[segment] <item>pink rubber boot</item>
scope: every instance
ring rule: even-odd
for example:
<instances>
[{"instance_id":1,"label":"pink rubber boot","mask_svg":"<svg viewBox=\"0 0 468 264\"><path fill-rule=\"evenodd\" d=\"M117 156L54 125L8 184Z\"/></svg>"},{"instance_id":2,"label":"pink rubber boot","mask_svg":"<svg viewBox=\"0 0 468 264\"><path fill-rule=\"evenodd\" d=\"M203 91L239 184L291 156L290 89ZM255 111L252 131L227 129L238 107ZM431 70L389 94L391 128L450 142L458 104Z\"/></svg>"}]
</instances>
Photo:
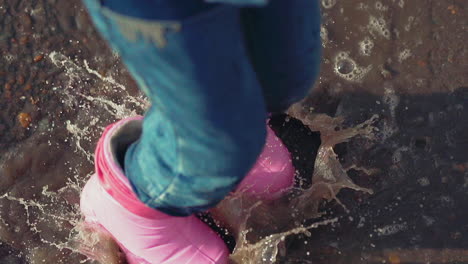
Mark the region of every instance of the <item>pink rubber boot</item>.
<instances>
[{"instance_id":1,"label":"pink rubber boot","mask_svg":"<svg viewBox=\"0 0 468 264\"><path fill-rule=\"evenodd\" d=\"M114 154L120 149L125 149L129 144L137 139L141 131L141 117L123 120L107 127L97 146L95 158L96 174L92 176L83 189L81 196L81 209L86 221L91 224L98 224L111 234L118 243L126 255L129 264L215 264L224 264L228 262L229 252L222 239L204 223L194 216L184 217L173 217L148 207L140 201L133 192L129 182L118 163Z\"/></svg>"},{"instance_id":2,"label":"pink rubber boot","mask_svg":"<svg viewBox=\"0 0 468 264\"><path fill-rule=\"evenodd\" d=\"M269 126L267 126L267 137L265 146L255 165L237 188L235 192L245 192L248 194L253 195L259 199L271 200L277 198L283 194L293 186L294 180L295 170L292 164L291 155L280 139L275 134Z\"/></svg>"},{"instance_id":3,"label":"pink rubber boot","mask_svg":"<svg viewBox=\"0 0 468 264\"><path fill-rule=\"evenodd\" d=\"M139 200L133 192L129 182L118 163L114 153L119 153L140 136L142 117L136 117L123 120L107 127L97 146L95 158L96 174L88 181L81 194L81 209L86 221L91 224L102 226L103 230L111 234L123 250L130 264L151 264L156 263L173 264L192 263L196 264L227 263L229 253L224 243L217 234L195 216L183 217L173 217L148 207ZM238 187L236 191L242 191L254 195L260 199L272 199L280 195L293 184L294 172L289 153L269 127L266 145L255 166Z\"/></svg>"}]
</instances>

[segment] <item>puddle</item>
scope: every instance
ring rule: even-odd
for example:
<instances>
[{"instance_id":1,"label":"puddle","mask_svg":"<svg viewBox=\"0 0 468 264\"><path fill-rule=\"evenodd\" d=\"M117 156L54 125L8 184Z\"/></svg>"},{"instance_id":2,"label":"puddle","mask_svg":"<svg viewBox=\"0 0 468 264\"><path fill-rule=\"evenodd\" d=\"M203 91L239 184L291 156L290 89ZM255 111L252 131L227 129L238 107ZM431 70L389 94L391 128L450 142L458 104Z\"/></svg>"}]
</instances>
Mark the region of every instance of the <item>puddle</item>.
<instances>
[{"instance_id":1,"label":"puddle","mask_svg":"<svg viewBox=\"0 0 468 264\"><path fill-rule=\"evenodd\" d=\"M324 49L322 72L314 90L305 101L292 107L287 114L304 125L292 125L293 121L282 121L274 125L290 148L301 183L282 198L269 202L259 202L241 194L225 199L213 213L238 241L231 258L233 263L421 263L432 261L439 263L466 262L468 216L462 208L466 208L468 182L467 137L468 81L464 64L467 60L466 41L465 1L436 1L429 4L422 0L408 1L328 1L322 0L323 22L321 33ZM83 225L78 206L80 190L93 171L93 152L96 141L105 126L121 118L143 113L148 105L117 57L98 36L78 0L29 1L5 0L0 2L0 201L0 263L97 263L84 255L97 259L102 263L119 263L122 257L111 239L98 236ZM322 143L317 150L312 141L312 131L319 131Z\"/></svg>"}]
</instances>

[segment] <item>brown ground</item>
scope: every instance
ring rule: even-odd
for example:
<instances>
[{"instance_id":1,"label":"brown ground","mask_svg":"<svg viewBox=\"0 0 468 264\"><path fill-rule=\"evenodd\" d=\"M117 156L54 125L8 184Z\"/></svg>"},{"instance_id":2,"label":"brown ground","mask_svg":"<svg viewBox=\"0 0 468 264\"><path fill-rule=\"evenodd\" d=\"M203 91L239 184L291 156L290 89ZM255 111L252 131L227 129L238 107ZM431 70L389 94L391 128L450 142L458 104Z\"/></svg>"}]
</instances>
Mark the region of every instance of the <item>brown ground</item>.
<instances>
[{"instance_id":1,"label":"brown ground","mask_svg":"<svg viewBox=\"0 0 468 264\"><path fill-rule=\"evenodd\" d=\"M313 92L306 100L306 105L333 116L344 116L347 124L352 125L364 121L374 114L380 114L377 126L380 130L376 141L357 139L335 147L344 165L352 164L377 171L370 176L358 170L352 170L350 175L358 184L374 189L375 195L366 195L351 191L343 191L339 196L351 212L347 213L334 203L324 204L322 209L330 213L324 217L340 216L338 224L314 230L311 238L295 237L287 240L288 254L280 263L418 263L468 263L468 214L466 210L468 198L468 82L467 21L468 2L464 0L367 0L343 1L323 0L324 56L321 76ZM76 206L79 187L92 170L91 153L102 127L116 119L142 112L145 104L123 66L96 33L78 0L0 0L0 196L0 240L5 242L0 247L0 263L78 263L83 258L67 249L69 232L78 218ZM295 156L293 160L301 176L311 175L317 138L296 120L285 122L283 116L273 119L273 125ZM360 42L367 42L367 48L361 51ZM353 76L345 75L354 70Z\"/></svg>"}]
</instances>

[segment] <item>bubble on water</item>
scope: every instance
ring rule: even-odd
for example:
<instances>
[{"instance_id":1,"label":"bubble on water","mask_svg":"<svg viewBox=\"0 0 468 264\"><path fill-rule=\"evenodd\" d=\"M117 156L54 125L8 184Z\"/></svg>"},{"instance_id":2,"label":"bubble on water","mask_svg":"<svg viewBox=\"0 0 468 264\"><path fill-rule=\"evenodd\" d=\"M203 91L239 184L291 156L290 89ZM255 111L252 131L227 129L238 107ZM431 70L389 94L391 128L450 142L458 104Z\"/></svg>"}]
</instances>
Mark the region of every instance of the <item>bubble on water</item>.
<instances>
[{"instance_id":1,"label":"bubble on water","mask_svg":"<svg viewBox=\"0 0 468 264\"><path fill-rule=\"evenodd\" d=\"M424 187L428 186L430 185L430 181L427 177L423 177L421 178L420 178L417 180L420 185Z\"/></svg>"},{"instance_id":2,"label":"bubble on water","mask_svg":"<svg viewBox=\"0 0 468 264\"><path fill-rule=\"evenodd\" d=\"M356 7L358 11L359 10L366 10L370 7L368 5L363 2L359 2L361 3L358 3Z\"/></svg>"},{"instance_id":3,"label":"bubble on water","mask_svg":"<svg viewBox=\"0 0 468 264\"><path fill-rule=\"evenodd\" d=\"M398 5L400 8L403 8L405 4L404 0L399 0Z\"/></svg>"},{"instance_id":4,"label":"bubble on water","mask_svg":"<svg viewBox=\"0 0 468 264\"><path fill-rule=\"evenodd\" d=\"M334 5L335 7L336 1L337 0L322 0L321 3L322 1L322 6L327 9L329 9L333 7Z\"/></svg>"},{"instance_id":5,"label":"bubble on water","mask_svg":"<svg viewBox=\"0 0 468 264\"><path fill-rule=\"evenodd\" d=\"M414 17L413 16L409 16L408 18L408 22L404 27L404 28L406 31L410 31L410 30L412 26L414 21Z\"/></svg>"},{"instance_id":6,"label":"bubble on water","mask_svg":"<svg viewBox=\"0 0 468 264\"><path fill-rule=\"evenodd\" d=\"M359 67L355 61L349 57L349 53L345 52L340 52L335 56L334 63L334 70L336 74L345 79L349 81L356 82L361 81L366 74L373 68L370 64L368 67Z\"/></svg>"},{"instance_id":7,"label":"bubble on water","mask_svg":"<svg viewBox=\"0 0 468 264\"><path fill-rule=\"evenodd\" d=\"M370 16L369 19L369 23L368 27L371 33L376 33L382 36L387 39L390 39L390 31L388 28L386 21L381 17L382 18L377 18L373 16Z\"/></svg>"},{"instance_id":8,"label":"bubble on water","mask_svg":"<svg viewBox=\"0 0 468 264\"><path fill-rule=\"evenodd\" d=\"M368 37L365 38L365 39L360 42L359 41L359 46L360 54L364 56L370 56L372 52L372 50L374 46L374 42Z\"/></svg>"},{"instance_id":9,"label":"bubble on water","mask_svg":"<svg viewBox=\"0 0 468 264\"><path fill-rule=\"evenodd\" d=\"M384 30L383 32L383 36L388 39L390 38L390 31L388 30Z\"/></svg>"},{"instance_id":10,"label":"bubble on water","mask_svg":"<svg viewBox=\"0 0 468 264\"><path fill-rule=\"evenodd\" d=\"M382 2L378 1L376 2L375 3L375 9L381 11L387 11L388 9L388 7L383 5Z\"/></svg>"},{"instance_id":11,"label":"bubble on water","mask_svg":"<svg viewBox=\"0 0 468 264\"><path fill-rule=\"evenodd\" d=\"M403 52L402 50L398 56L398 60L400 63L407 59L411 56L411 50L409 49L404 49Z\"/></svg>"},{"instance_id":12,"label":"bubble on water","mask_svg":"<svg viewBox=\"0 0 468 264\"><path fill-rule=\"evenodd\" d=\"M345 74L344 75L351 73L355 68L355 63L352 61L348 59L342 59L338 61L336 67L337 67L337 71L341 74Z\"/></svg>"},{"instance_id":13,"label":"bubble on water","mask_svg":"<svg viewBox=\"0 0 468 264\"><path fill-rule=\"evenodd\" d=\"M16 57L11 54L8 54L4 55L5 62L6 60L9 64L10 63L14 61Z\"/></svg>"}]
</instances>

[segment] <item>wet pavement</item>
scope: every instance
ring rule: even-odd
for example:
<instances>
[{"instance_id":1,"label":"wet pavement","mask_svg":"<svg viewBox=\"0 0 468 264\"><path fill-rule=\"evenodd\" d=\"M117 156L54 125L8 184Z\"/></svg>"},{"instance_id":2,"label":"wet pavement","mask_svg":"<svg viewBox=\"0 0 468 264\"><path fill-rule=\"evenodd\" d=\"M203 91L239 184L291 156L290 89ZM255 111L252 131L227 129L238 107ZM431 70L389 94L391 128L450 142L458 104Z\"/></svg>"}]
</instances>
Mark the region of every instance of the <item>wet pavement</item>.
<instances>
[{"instance_id":1,"label":"wet pavement","mask_svg":"<svg viewBox=\"0 0 468 264\"><path fill-rule=\"evenodd\" d=\"M279 257L279 263L468 263L468 151L468 38L467 0L388 0L384 1L362 0L350 1L322 0L324 56L321 75L312 93L302 104L306 109L313 108L313 112L343 117L345 127L353 127L377 114L375 138L358 137L334 147L341 163L356 184L373 190L373 194L344 189L337 196L346 209L334 200L320 204L323 219L338 218L337 222L311 230L310 238L304 234L287 237L285 245L287 254ZM80 2L76 0L0 0L0 241L0 263L79 263L87 258L75 252L74 227L80 220L77 206L79 190L93 169L92 158L94 146L104 126L124 117L142 113L147 104L118 58L96 33ZM293 161L304 186L310 185L317 149L318 135L293 117L279 116L272 120L272 125L293 154Z\"/></svg>"}]
</instances>

